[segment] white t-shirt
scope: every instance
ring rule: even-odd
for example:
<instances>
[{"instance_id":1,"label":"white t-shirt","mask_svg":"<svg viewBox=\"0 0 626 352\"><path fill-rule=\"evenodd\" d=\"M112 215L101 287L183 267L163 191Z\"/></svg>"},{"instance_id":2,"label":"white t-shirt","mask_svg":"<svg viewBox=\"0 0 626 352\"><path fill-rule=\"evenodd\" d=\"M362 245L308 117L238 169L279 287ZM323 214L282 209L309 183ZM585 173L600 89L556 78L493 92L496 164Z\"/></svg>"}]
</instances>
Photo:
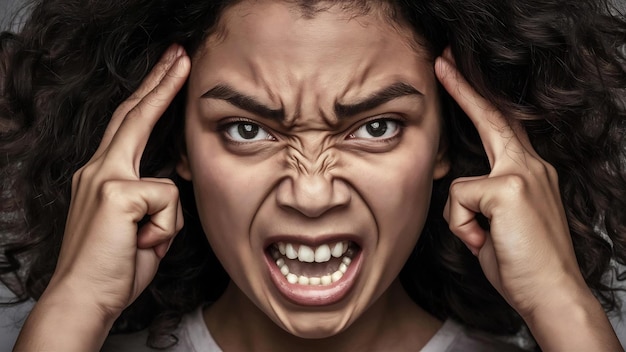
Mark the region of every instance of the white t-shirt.
<instances>
[{"instance_id":1,"label":"white t-shirt","mask_svg":"<svg viewBox=\"0 0 626 352\"><path fill-rule=\"evenodd\" d=\"M498 340L484 333L468 329L448 318L439 330L421 350L421 352L490 352L524 351L517 347ZM223 352L212 337L205 324L202 313L202 306L191 313L184 316L174 334L179 339L177 344L165 350L169 352ZM142 331L137 333L112 335L105 342L102 351L121 352L127 352L156 351L146 346L148 331Z\"/></svg>"}]
</instances>

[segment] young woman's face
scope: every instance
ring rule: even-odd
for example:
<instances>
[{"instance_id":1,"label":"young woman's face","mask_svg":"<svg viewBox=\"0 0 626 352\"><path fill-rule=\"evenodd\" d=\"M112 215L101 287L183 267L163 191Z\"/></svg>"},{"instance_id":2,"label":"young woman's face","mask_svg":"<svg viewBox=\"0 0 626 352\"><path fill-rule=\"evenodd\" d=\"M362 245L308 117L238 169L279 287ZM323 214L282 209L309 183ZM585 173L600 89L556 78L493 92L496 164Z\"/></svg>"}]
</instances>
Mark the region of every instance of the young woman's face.
<instances>
[{"instance_id":1,"label":"young woman's face","mask_svg":"<svg viewBox=\"0 0 626 352\"><path fill-rule=\"evenodd\" d=\"M285 2L257 1L240 3L224 12L220 29L194 57L188 87L186 130L187 154L177 168L182 177L193 181L198 209L209 242L236 286L275 323L299 337L321 337L333 335L346 328L386 291L397 276L415 244L422 229L429 206L432 181L448 172L440 147L440 114L432 59L425 51L415 50L409 29L393 28L381 14L356 15L337 6L307 19Z\"/></svg>"}]
</instances>

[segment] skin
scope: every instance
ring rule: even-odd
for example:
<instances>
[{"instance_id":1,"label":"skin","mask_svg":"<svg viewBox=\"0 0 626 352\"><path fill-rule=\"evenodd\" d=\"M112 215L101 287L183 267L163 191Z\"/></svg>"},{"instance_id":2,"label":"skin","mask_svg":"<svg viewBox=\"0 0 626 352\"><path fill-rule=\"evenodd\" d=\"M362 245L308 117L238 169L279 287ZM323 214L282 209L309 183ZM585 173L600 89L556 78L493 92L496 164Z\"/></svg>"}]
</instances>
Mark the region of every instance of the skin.
<instances>
[{"instance_id":1,"label":"skin","mask_svg":"<svg viewBox=\"0 0 626 352\"><path fill-rule=\"evenodd\" d=\"M204 313L207 326L224 350L258 349L277 350L308 346L338 350L415 349L423 346L441 324L412 303L395 279L424 222L432 180L447 172L444 150L440 150L438 104L434 90L437 78L471 118L479 132L492 167L490 175L455 180L444 214L453 232L476 254L489 280L524 318L543 350L621 350L602 309L586 287L576 263L553 168L537 155L520 125L512 123L479 96L458 73L449 52L433 62L426 53L412 49L405 30L393 29L374 13L355 17L333 8L306 21L279 2L242 3L228 10L222 19L228 30L221 41L208 41L205 49L194 55L190 77L190 59L177 45L171 48L133 96L117 108L96 155L75 174L70 211L58 265L47 289L32 311L18 339L15 350L97 350L115 319L147 286L183 221L176 188L168 180L139 178L139 160L154 124L189 77L186 140L188 150L177 170L194 183L200 214L209 240L233 280L223 297ZM353 288L342 300L326 307L305 308L285 299L271 284L263 258L264 242L281 231L304 238L337 232L348 231L361 243L363 259ZM418 97L407 95L338 122L332 104L353 102L390 83L389 79L404 81L423 93ZM221 99L201 97L218 83L226 83L274 109L284 108L286 118L279 122L234 107ZM246 118L260 124L275 137L246 144L232 144L218 122L233 116ZM382 143L363 139L360 128L371 116L401 116L406 124L398 138ZM483 213L491 222L490 233L477 226L475 213ZM138 229L136 223L148 213L150 222ZM303 345L301 337L317 337Z\"/></svg>"},{"instance_id":2,"label":"skin","mask_svg":"<svg viewBox=\"0 0 626 352\"><path fill-rule=\"evenodd\" d=\"M209 38L208 44L194 57L189 81L185 137L188 153L178 168L179 174L193 182L199 214L212 247L233 281L225 294L205 314L208 324L222 331L248 331L250 346L236 346L245 349L269 346L270 340L302 345L293 335L304 338L325 338L336 335L355 323L380 298L371 323L399 316L411 301L398 284L389 289L417 241L428 210L433 179L444 176L448 169L439 146L440 127L439 104L432 59L425 51L416 52L411 46L408 30L398 31L374 14L356 18L336 7L307 20L283 3L256 2L235 6L224 13L225 37ZM279 293L271 278L265 258L266 243L279 239L291 242L324 241L343 234L352 236L362 247L362 262L352 290L338 303L313 309L293 303ZM417 92L399 96L355 114L338 117L334 110L335 102L355 105L387 86L399 83L410 85ZM284 119L244 109L221 97L203 97L218 85L227 86L275 110L284 109ZM236 129L242 123L263 127L259 140L245 141ZM365 126L377 119L385 119L389 133L377 138L368 133ZM415 307L411 321L421 325L434 319ZM372 330L368 323L350 334L368 336L357 331ZM219 344L232 339L213 332ZM391 294L402 296L400 300L389 300ZM387 324L385 328L397 329L397 324ZM269 319L284 330L275 330ZM421 344L430 337L424 333ZM251 308L248 299L259 309Z\"/></svg>"}]
</instances>

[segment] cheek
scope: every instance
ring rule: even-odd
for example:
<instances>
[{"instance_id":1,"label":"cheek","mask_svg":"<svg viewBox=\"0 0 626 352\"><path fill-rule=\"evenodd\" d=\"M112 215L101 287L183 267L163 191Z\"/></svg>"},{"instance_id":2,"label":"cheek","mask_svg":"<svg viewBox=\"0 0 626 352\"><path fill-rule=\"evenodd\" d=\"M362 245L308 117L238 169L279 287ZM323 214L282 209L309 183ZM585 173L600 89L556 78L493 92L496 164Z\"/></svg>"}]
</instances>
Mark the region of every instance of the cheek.
<instances>
[{"instance_id":1,"label":"cheek","mask_svg":"<svg viewBox=\"0 0 626 352\"><path fill-rule=\"evenodd\" d=\"M355 182L362 191L364 197L372 209L373 215L377 218L377 222L388 226L394 223L400 224L423 218L427 213L429 205L432 186L434 159L433 153L427 152L410 152L420 150L411 148L394 154L393 156L381 158L380 162L368 166L368 177L357 178Z\"/></svg>"},{"instance_id":2,"label":"cheek","mask_svg":"<svg viewBox=\"0 0 626 352\"><path fill-rule=\"evenodd\" d=\"M389 155L375 156L358 160L361 165L354 169L369 170L354 173L354 183L367 204L377 224L378 236L377 252L385 256L391 256L387 260L398 259L400 266L404 262L403 258L409 255L416 242L423 227L429 209L436 153L432 142L423 138L411 138L412 142L403 146Z\"/></svg>"},{"instance_id":3,"label":"cheek","mask_svg":"<svg viewBox=\"0 0 626 352\"><path fill-rule=\"evenodd\" d=\"M250 252L255 239L249 236L250 225L258 211L258 207L276 182L274 168L271 162L255 162L249 159L230 156L219 143L213 142L195 150L207 150L207 153L197 153L190 155L190 161L194 190L198 212L203 228L214 251L225 267L241 265L242 258L249 258L251 255L242 255ZM237 252L241 255L232 255Z\"/></svg>"}]
</instances>

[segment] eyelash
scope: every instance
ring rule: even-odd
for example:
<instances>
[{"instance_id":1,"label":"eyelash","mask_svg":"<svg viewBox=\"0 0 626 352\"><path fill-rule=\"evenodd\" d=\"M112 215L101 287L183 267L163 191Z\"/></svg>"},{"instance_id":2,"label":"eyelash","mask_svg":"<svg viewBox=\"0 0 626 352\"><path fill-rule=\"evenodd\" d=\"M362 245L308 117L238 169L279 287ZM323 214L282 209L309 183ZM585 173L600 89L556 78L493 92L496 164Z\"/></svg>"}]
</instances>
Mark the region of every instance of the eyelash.
<instances>
[{"instance_id":1,"label":"eyelash","mask_svg":"<svg viewBox=\"0 0 626 352\"><path fill-rule=\"evenodd\" d=\"M357 128L353 129L351 133L348 136L349 139L358 140L368 140L376 142L390 142L394 140L400 136L403 130L406 125L404 120L398 118L388 117L379 117L372 118L367 121L360 123ZM383 122L387 124L391 123L396 125L395 127L396 129L391 136L381 138L373 136L373 138L362 138L355 135L357 132L363 128L367 128L367 126L376 122ZM387 132L387 127L384 128L383 134Z\"/></svg>"},{"instance_id":2,"label":"eyelash","mask_svg":"<svg viewBox=\"0 0 626 352\"><path fill-rule=\"evenodd\" d=\"M258 123L252 120L247 119L243 118L237 118L225 122L218 127L218 131L225 135L229 142L239 144L247 144L263 140L272 141L277 141L276 137L271 133L270 134L269 129ZM245 124L256 126L259 131L263 131L267 134L269 138L258 140L248 140L250 141L239 140L235 139L229 132L230 129L238 125L247 125Z\"/></svg>"},{"instance_id":3,"label":"eyelash","mask_svg":"<svg viewBox=\"0 0 626 352\"><path fill-rule=\"evenodd\" d=\"M376 117L361 123L349 133L346 139L351 140L360 140L365 141L369 140L377 142L391 142L400 136L405 125L405 122L401 119L389 117ZM254 121L244 118L238 118L224 122L218 128L219 132L223 133L229 141L229 142L239 144L246 144L264 140L267 141L275 141L278 139L269 131L271 130ZM396 129L391 136L383 138L374 137L372 138L362 138L355 135L360 129L365 128L375 122L380 122L396 124ZM243 141L246 139L238 140L228 131L238 125L244 125L246 124L256 126L258 130L266 133L269 138L257 140L251 139L248 141ZM382 134L386 133L387 127L386 127Z\"/></svg>"}]
</instances>

